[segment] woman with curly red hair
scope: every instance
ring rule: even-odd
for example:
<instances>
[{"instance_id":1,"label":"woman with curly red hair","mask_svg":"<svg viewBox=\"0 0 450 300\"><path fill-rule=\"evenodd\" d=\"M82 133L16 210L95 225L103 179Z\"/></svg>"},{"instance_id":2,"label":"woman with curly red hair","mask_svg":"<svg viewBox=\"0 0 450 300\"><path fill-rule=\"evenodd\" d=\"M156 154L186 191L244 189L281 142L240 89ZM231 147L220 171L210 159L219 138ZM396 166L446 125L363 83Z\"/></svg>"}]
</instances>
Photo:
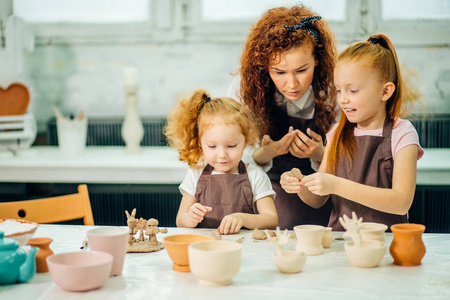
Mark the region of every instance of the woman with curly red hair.
<instances>
[{"instance_id":1,"label":"woman with curly red hair","mask_svg":"<svg viewBox=\"0 0 450 300\"><path fill-rule=\"evenodd\" d=\"M229 96L242 101L265 120L264 135L261 140L261 145L252 154L253 160L267 170L276 194L275 202L279 217L279 227L291 229L299 224L314 224L327 225L331 209L331 203L316 210L300 201L296 195L286 193L279 184L281 174L297 167L305 176L314 173L323 156L325 136L336 118L336 106L333 79L336 51L334 36L327 24L320 16L300 4L291 8L281 7L268 10L252 28L245 44L240 65L240 77L233 82L228 92Z\"/></svg>"}]
</instances>

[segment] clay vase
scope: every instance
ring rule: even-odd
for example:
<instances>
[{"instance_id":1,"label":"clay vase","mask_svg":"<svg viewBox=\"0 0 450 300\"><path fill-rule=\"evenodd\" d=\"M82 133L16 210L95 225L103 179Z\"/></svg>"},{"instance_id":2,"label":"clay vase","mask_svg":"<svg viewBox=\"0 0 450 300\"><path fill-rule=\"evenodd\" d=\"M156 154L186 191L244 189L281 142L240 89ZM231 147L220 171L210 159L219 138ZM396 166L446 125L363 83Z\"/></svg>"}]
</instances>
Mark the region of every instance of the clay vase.
<instances>
[{"instance_id":1,"label":"clay vase","mask_svg":"<svg viewBox=\"0 0 450 300\"><path fill-rule=\"evenodd\" d=\"M36 247L40 248L36 255L36 271L37 273L41 273L48 272L48 268L47 264L46 259L48 256L53 254L53 252L50 248L50 243L54 240L50 238L32 238L27 241L27 243L32 247Z\"/></svg>"},{"instance_id":2,"label":"clay vase","mask_svg":"<svg viewBox=\"0 0 450 300\"><path fill-rule=\"evenodd\" d=\"M322 244L323 248L330 248L332 243L334 239L334 237L332 233L332 228L330 227L325 227L324 234L322 240Z\"/></svg>"},{"instance_id":3,"label":"clay vase","mask_svg":"<svg viewBox=\"0 0 450 300\"><path fill-rule=\"evenodd\" d=\"M318 225L299 225L294 227L294 231L296 235L297 241L295 248L296 251L300 252L304 252L307 256L319 255L323 253L322 239L325 231L324 226Z\"/></svg>"},{"instance_id":4,"label":"clay vase","mask_svg":"<svg viewBox=\"0 0 450 300\"><path fill-rule=\"evenodd\" d=\"M420 224L403 223L392 225L390 228L393 233L393 240L390 246L390 253L394 259L394 264L402 266L416 266L421 264L421 261L425 254L426 250L424 243L422 239L422 234L425 230L425 226Z\"/></svg>"}]
</instances>

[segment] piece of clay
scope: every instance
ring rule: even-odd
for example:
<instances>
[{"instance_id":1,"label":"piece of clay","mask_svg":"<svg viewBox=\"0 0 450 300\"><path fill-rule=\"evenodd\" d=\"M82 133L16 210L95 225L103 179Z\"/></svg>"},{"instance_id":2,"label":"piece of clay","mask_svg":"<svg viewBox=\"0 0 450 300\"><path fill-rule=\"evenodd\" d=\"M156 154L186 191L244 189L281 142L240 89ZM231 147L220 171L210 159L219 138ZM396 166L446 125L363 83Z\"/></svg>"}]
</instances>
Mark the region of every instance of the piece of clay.
<instances>
[{"instance_id":1,"label":"piece of clay","mask_svg":"<svg viewBox=\"0 0 450 300\"><path fill-rule=\"evenodd\" d=\"M167 233L168 231L168 229L166 228L161 228L160 231L162 233Z\"/></svg>"},{"instance_id":2,"label":"piece of clay","mask_svg":"<svg viewBox=\"0 0 450 300\"><path fill-rule=\"evenodd\" d=\"M301 180L305 177L304 176L298 168L293 168L290 172L292 176L293 176Z\"/></svg>"},{"instance_id":3,"label":"piece of clay","mask_svg":"<svg viewBox=\"0 0 450 300\"><path fill-rule=\"evenodd\" d=\"M257 228L255 228L252 235L253 239L259 240L263 240L267 239L266 233L265 232L260 230Z\"/></svg>"},{"instance_id":4,"label":"piece of clay","mask_svg":"<svg viewBox=\"0 0 450 300\"><path fill-rule=\"evenodd\" d=\"M211 237L215 240L221 240L222 238L222 237L218 230L213 230L210 234Z\"/></svg>"}]
</instances>

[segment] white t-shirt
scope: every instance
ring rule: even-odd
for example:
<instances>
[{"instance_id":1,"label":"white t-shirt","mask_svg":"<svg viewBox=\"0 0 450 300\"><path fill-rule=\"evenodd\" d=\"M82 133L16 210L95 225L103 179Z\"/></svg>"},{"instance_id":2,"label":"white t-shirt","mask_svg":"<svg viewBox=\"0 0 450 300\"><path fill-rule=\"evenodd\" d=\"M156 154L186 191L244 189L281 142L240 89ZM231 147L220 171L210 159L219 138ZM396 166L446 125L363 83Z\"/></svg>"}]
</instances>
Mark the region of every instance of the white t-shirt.
<instances>
[{"instance_id":1,"label":"white t-shirt","mask_svg":"<svg viewBox=\"0 0 450 300\"><path fill-rule=\"evenodd\" d=\"M253 195L253 207L256 214L255 202L263 197L270 196L274 199L275 197L275 192L272 187L271 182L267 174L259 167L250 163L247 167L247 172L251 186L252 191ZM185 192L194 197L196 192L197 183L203 171L205 164L200 165L195 167L190 168L187 173L183 181L179 187L181 193L184 194ZM212 171L211 173L212 175L219 174L218 172Z\"/></svg>"}]
</instances>

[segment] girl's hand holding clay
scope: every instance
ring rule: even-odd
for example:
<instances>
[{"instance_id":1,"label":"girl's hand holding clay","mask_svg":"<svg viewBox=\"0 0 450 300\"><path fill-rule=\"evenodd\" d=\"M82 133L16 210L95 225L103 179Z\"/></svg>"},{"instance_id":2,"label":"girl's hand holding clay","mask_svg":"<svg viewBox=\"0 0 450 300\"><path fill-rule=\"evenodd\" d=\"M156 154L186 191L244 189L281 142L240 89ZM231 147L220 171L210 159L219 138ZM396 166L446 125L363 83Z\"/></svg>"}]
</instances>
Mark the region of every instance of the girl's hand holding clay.
<instances>
[{"instance_id":1,"label":"girl's hand holding clay","mask_svg":"<svg viewBox=\"0 0 450 300\"><path fill-rule=\"evenodd\" d=\"M291 171L283 173L281 176L280 181L281 187L288 193L296 193L300 192L301 188L301 186L300 182L303 178L304 176L298 168L293 168Z\"/></svg>"},{"instance_id":2,"label":"girl's hand holding clay","mask_svg":"<svg viewBox=\"0 0 450 300\"><path fill-rule=\"evenodd\" d=\"M241 213L236 213L228 215L227 215L222 219L221 223L218 228L219 233L222 234L227 234L238 233L239 231L242 227L244 223L244 215Z\"/></svg>"},{"instance_id":3,"label":"girl's hand holding clay","mask_svg":"<svg viewBox=\"0 0 450 300\"><path fill-rule=\"evenodd\" d=\"M190 207L189 212L189 213L193 221L199 223L202 221L206 213L212 211L212 207L206 206L204 206L199 203L195 203Z\"/></svg>"}]
</instances>

